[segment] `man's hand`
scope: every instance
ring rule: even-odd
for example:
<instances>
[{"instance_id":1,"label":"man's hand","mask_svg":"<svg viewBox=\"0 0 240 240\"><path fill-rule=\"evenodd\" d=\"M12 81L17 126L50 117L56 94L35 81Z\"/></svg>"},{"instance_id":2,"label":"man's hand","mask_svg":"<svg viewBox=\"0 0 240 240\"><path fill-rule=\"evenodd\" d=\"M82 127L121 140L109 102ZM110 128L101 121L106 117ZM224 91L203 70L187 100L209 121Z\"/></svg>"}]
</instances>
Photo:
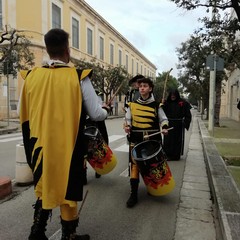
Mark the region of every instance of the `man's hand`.
<instances>
[{"instance_id":1,"label":"man's hand","mask_svg":"<svg viewBox=\"0 0 240 240\"><path fill-rule=\"evenodd\" d=\"M125 125L124 127L125 133L129 134L131 129L129 125Z\"/></svg>"},{"instance_id":2,"label":"man's hand","mask_svg":"<svg viewBox=\"0 0 240 240\"><path fill-rule=\"evenodd\" d=\"M168 135L168 129L162 129L161 133L164 135Z\"/></svg>"},{"instance_id":3,"label":"man's hand","mask_svg":"<svg viewBox=\"0 0 240 240\"><path fill-rule=\"evenodd\" d=\"M109 114L110 110L110 106L105 103L103 103L102 105L102 109L103 107Z\"/></svg>"}]
</instances>

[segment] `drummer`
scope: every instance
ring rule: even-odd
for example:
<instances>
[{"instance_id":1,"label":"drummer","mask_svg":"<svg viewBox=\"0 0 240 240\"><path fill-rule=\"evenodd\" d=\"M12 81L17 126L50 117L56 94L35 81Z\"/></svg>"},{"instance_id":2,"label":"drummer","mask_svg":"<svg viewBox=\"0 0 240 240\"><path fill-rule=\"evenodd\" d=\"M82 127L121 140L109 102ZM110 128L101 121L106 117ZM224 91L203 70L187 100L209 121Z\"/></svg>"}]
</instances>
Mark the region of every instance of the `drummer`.
<instances>
[{"instance_id":1,"label":"drummer","mask_svg":"<svg viewBox=\"0 0 240 240\"><path fill-rule=\"evenodd\" d=\"M148 78L142 77L144 78L138 79L138 83L140 96L138 99L133 102L129 103L125 116L125 124L124 131L129 135L129 139L131 147L130 150L137 144L143 141L145 135L150 135L157 132L161 131L163 135L168 135L168 120L163 110L158 102L156 102L153 96L153 91L154 85L152 81ZM134 207L138 202L139 171L139 169L136 163L132 157L130 160L130 179L131 193L129 198L126 203L127 207L130 208ZM158 140L162 144L161 134L157 134L153 136L152 135L151 139Z\"/></svg>"}]
</instances>

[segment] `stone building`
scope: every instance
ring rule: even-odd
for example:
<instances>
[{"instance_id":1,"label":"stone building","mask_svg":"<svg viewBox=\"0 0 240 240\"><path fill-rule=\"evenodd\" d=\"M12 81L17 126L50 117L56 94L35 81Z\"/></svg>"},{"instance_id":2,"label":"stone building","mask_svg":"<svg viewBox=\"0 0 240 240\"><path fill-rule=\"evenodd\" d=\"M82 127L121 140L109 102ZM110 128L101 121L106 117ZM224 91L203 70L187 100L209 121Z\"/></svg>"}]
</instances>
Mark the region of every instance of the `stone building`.
<instances>
[{"instance_id":1,"label":"stone building","mask_svg":"<svg viewBox=\"0 0 240 240\"><path fill-rule=\"evenodd\" d=\"M26 36L28 36L32 44L32 50L35 55L35 65L40 67L41 63L49 58L45 50L43 38L44 34L49 30L53 28L61 28L70 33L70 43L71 57L87 61L91 61L94 58L104 66L112 65L113 66L125 66L130 75L141 74L148 77L155 78L156 74L156 66L152 63L137 49L112 26L90 6L84 0L0 0L0 26L8 25L12 28L23 31ZM0 74L0 119L6 118L8 109L10 110L10 117L16 116L16 107L18 100L21 87L23 82L21 78L14 79L10 74L7 79L6 75ZM9 108L7 106L9 101ZM9 86L7 83L9 80Z\"/></svg>"}]
</instances>

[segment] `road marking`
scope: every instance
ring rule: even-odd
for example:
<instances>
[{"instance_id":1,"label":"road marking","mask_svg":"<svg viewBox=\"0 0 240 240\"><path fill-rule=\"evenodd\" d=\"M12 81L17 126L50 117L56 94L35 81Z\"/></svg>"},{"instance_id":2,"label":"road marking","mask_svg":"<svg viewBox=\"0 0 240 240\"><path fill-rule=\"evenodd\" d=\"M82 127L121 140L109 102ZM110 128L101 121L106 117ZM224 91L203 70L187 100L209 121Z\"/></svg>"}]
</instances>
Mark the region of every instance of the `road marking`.
<instances>
[{"instance_id":1,"label":"road marking","mask_svg":"<svg viewBox=\"0 0 240 240\"><path fill-rule=\"evenodd\" d=\"M0 142L8 142L13 141L20 140L22 139L22 135L20 132L19 134L15 134L7 135L9 137L5 138L7 137L0 139ZM113 135L109 136L109 142L113 142L123 138L125 138L125 136L123 135Z\"/></svg>"},{"instance_id":2,"label":"road marking","mask_svg":"<svg viewBox=\"0 0 240 240\"><path fill-rule=\"evenodd\" d=\"M57 230L49 239L50 240L60 240L61 239L61 235L62 233L61 229Z\"/></svg>"},{"instance_id":3,"label":"road marking","mask_svg":"<svg viewBox=\"0 0 240 240\"><path fill-rule=\"evenodd\" d=\"M120 139L126 137L123 135L112 135L110 136L109 137L109 142L113 142Z\"/></svg>"},{"instance_id":4,"label":"road marking","mask_svg":"<svg viewBox=\"0 0 240 240\"><path fill-rule=\"evenodd\" d=\"M22 133L20 133L22 132L18 133L12 134L14 133L8 134L0 135L0 139L1 138L11 137L22 136Z\"/></svg>"},{"instance_id":5,"label":"road marking","mask_svg":"<svg viewBox=\"0 0 240 240\"><path fill-rule=\"evenodd\" d=\"M19 140L22 140L22 136L20 137L16 137L10 138L0 139L0 142L7 142Z\"/></svg>"},{"instance_id":6,"label":"road marking","mask_svg":"<svg viewBox=\"0 0 240 240\"><path fill-rule=\"evenodd\" d=\"M125 152L129 152L129 145L125 143L126 144L124 144L117 148L113 149L114 151Z\"/></svg>"},{"instance_id":7,"label":"road marking","mask_svg":"<svg viewBox=\"0 0 240 240\"><path fill-rule=\"evenodd\" d=\"M122 177L129 177L129 169L128 168L124 170L120 175Z\"/></svg>"}]
</instances>

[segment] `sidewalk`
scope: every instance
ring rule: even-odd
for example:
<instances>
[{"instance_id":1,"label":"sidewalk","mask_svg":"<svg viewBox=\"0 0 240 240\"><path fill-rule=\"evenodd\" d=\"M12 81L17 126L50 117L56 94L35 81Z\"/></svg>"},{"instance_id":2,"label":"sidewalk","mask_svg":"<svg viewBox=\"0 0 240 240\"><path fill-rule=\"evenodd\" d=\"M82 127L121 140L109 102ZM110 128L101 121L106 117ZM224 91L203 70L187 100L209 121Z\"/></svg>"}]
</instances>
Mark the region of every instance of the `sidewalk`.
<instances>
[{"instance_id":1,"label":"sidewalk","mask_svg":"<svg viewBox=\"0 0 240 240\"><path fill-rule=\"evenodd\" d=\"M240 194L239 190L236 185L223 160L219 154L216 147L214 143L214 139L210 136L206 127L203 121L199 117L198 119L199 127L201 134L206 165L208 174L209 184L211 191L212 198L213 202L216 207L216 213L219 220L220 227L223 239L226 240L235 240L239 239L240 227ZM239 132L239 128L235 126L237 124L239 127L238 122L229 120L227 119L223 119L224 123L228 123L231 131L231 125L233 123L232 129L238 129Z\"/></svg>"},{"instance_id":2,"label":"sidewalk","mask_svg":"<svg viewBox=\"0 0 240 240\"><path fill-rule=\"evenodd\" d=\"M4 120L0 121L0 135L4 134L13 133L11 132L16 132L20 129L19 120L17 119L8 120L10 121ZM5 176L0 176L0 199L2 199L11 194L12 192L12 183L10 178Z\"/></svg>"},{"instance_id":3,"label":"sidewalk","mask_svg":"<svg viewBox=\"0 0 240 240\"><path fill-rule=\"evenodd\" d=\"M20 126L19 119L17 118L15 119L9 119L9 121L5 120L5 119L0 121L0 135L6 134L20 130Z\"/></svg>"},{"instance_id":4,"label":"sidewalk","mask_svg":"<svg viewBox=\"0 0 240 240\"><path fill-rule=\"evenodd\" d=\"M223 160L219 154L214 143L215 139L211 138L204 123L201 119L200 115L196 115L193 120L193 125L192 134L190 138L189 149L187 156L184 176L180 199L180 203L177 215L176 231L174 240L197 240L201 239L208 240L235 240L239 239L240 227L240 194L238 189ZM240 129L235 126L239 122L234 122L228 119L223 119L224 122L231 130L231 124L233 124L232 129ZM227 139L218 139L218 141L224 141ZM236 139L232 142L238 142Z\"/></svg>"},{"instance_id":5,"label":"sidewalk","mask_svg":"<svg viewBox=\"0 0 240 240\"><path fill-rule=\"evenodd\" d=\"M187 155L185 169L184 173L183 182L180 194L180 203L177 212L176 232L175 233L174 240L218 240L222 239L219 235L219 230L214 221L214 206L211 199L211 193L208 181L207 170L204 155L201 137L199 130L198 121L199 118L195 115L193 119L192 126L192 133L190 139L189 145L189 149Z\"/></svg>"}]
</instances>

